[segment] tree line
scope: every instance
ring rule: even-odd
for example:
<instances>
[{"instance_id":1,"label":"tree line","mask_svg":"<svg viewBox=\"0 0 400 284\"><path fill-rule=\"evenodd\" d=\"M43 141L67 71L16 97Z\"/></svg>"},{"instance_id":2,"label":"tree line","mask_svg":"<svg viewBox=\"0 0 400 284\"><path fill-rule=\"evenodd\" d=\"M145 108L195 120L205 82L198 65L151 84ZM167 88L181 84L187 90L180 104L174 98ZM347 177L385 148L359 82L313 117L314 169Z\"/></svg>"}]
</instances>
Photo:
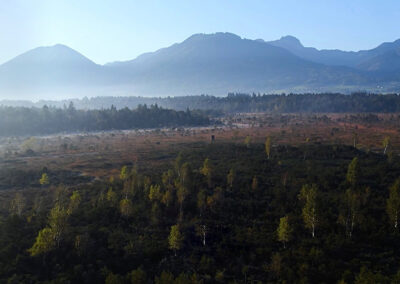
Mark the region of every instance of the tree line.
<instances>
[{"instance_id":1,"label":"tree line","mask_svg":"<svg viewBox=\"0 0 400 284\"><path fill-rule=\"evenodd\" d=\"M136 109L131 109L127 108L119 109L113 106L107 109L89 110L77 110L71 102L67 107L60 108L44 106L42 108L12 107L0 106L0 136L27 135L49 134L63 132L86 131L97 131L118 129L119 130L141 128L175 127L180 126L193 126L208 125L210 122L206 114L200 111L192 111L188 109L185 111L178 111L161 108L157 104L149 106L140 104Z\"/></svg>"},{"instance_id":2,"label":"tree line","mask_svg":"<svg viewBox=\"0 0 400 284\"><path fill-rule=\"evenodd\" d=\"M118 109L127 107L131 108L135 108L142 104L157 104L163 107L177 110L196 109L227 113L242 112L266 112L289 113L307 112L354 113L366 112L385 113L400 112L400 98L399 94L378 94L358 92L349 95L337 93L295 94L260 94L230 93L226 96L219 97L207 95L184 96L168 97L98 97L78 99L72 100L78 109L100 109L105 106L109 107L114 104ZM2 101L1 103L5 105L22 106L20 105L41 107L47 105L62 107L64 103L68 105L68 101L41 101L34 103L23 101Z\"/></svg>"}]
</instances>

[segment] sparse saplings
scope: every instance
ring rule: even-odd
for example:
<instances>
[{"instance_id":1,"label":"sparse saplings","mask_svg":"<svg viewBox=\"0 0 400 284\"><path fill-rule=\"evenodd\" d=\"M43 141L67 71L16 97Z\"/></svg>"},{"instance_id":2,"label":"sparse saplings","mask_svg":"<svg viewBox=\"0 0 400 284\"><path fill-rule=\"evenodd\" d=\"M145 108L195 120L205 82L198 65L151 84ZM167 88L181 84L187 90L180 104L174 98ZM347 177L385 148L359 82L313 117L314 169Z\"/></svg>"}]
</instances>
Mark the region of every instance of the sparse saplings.
<instances>
[{"instance_id":1,"label":"sparse saplings","mask_svg":"<svg viewBox=\"0 0 400 284\"><path fill-rule=\"evenodd\" d=\"M303 185L303 186L299 195L299 199L304 202L304 206L302 210L302 214L305 225L306 228L311 229L311 233L313 238L315 237L315 230L318 222L317 215L317 186L314 184L310 185Z\"/></svg>"},{"instance_id":2,"label":"sparse saplings","mask_svg":"<svg viewBox=\"0 0 400 284\"><path fill-rule=\"evenodd\" d=\"M286 243L290 241L292 236L292 228L290 227L288 215L284 217L280 218L280 222L277 230L278 240L283 243L284 248L286 248Z\"/></svg>"},{"instance_id":3,"label":"sparse saplings","mask_svg":"<svg viewBox=\"0 0 400 284\"><path fill-rule=\"evenodd\" d=\"M175 256L177 255L177 251L181 249L183 245L184 237L182 233L181 234L180 226L178 225L172 225L171 228L169 238L168 237L169 248L174 251Z\"/></svg>"},{"instance_id":4,"label":"sparse saplings","mask_svg":"<svg viewBox=\"0 0 400 284\"><path fill-rule=\"evenodd\" d=\"M400 209L400 179L397 179L395 182L389 189L390 192L389 197L387 200L386 210L389 218L392 224L397 231L398 226Z\"/></svg>"},{"instance_id":5,"label":"sparse saplings","mask_svg":"<svg viewBox=\"0 0 400 284\"><path fill-rule=\"evenodd\" d=\"M265 149L268 160L270 158L271 150L271 138L269 137L268 136L265 142Z\"/></svg>"}]
</instances>

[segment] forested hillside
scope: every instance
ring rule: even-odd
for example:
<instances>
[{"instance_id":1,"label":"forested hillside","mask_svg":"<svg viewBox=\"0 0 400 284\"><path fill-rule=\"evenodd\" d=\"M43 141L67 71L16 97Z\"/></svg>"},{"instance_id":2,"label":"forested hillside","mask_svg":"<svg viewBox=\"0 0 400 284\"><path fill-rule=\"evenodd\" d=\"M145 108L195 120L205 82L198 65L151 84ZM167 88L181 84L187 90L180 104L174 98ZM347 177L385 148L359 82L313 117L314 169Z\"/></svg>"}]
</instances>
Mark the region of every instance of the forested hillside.
<instances>
[{"instance_id":1,"label":"forested hillside","mask_svg":"<svg viewBox=\"0 0 400 284\"><path fill-rule=\"evenodd\" d=\"M200 144L193 149L174 154L174 162L161 163L157 166L136 162L122 168L118 176L89 184L66 187L54 180L51 168L37 172L37 184L41 184L42 190L22 194L17 192L11 199L7 210L3 209L0 225L0 280L5 283L224 283L339 283L399 283L400 254L398 222L398 213L400 209L400 161L398 157L360 151L350 146L308 144L297 147L276 144L269 138L265 144Z\"/></svg>"}]
</instances>

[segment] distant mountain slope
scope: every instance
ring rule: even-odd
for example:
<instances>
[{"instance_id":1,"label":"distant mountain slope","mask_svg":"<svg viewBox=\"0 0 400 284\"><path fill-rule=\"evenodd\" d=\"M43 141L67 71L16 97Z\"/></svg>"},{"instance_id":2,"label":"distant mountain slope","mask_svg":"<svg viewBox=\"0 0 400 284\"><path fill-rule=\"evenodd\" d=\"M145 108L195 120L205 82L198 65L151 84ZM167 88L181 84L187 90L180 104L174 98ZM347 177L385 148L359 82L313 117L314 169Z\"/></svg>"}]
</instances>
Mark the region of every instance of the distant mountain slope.
<instances>
[{"instance_id":1,"label":"distant mountain slope","mask_svg":"<svg viewBox=\"0 0 400 284\"><path fill-rule=\"evenodd\" d=\"M337 50L319 50L303 46L298 39L288 36L272 42L244 39L230 33L216 33L214 34L196 34L182 42L153 52L143 54L132 60L99 65L70 48L62 45L36 48L0 65L0 99L20 99L57 98L105 95L130 95L159 96L192 95L197 94L224 95L228 92L279 92L283 91L304 92L338 91L345 92L360 90L382 91L384 87L390 91L398 90L400 74L399 51L400 41L385 43L370 51L348 52Z\"/></svg>"},{"instance_id":2,"label":"distant mountain slope","mask_svg":"<svg viewBox=\"0 0 400 284\"><path fill-rule=\"evenodd\" d=\"M386 42L371 50L363 50L356 52L350 51L352 52L337 50L320 50L310 47L304 47L298 39L292 36L285 36L278 40L266 42L272 45L283 48L302 58L315 62L327 65L339 66L346 66L368 71L377 71L400 70L400 68L396 64L396 56L400 51L400 39L393 42ZM395 62L391 62L390 58L394 58Z\"/></svg>"},{"instance_id":3,"label":"distant mountain slope","mask_svg":"<svg viewBox=\"0 0 400 284\"><path fill-rule=\"evenodd\" d=\"M360 73L349 68L330 67L308 61L300 58L286 50L263 42L245 39L229 33L218 33L209 35L203 34L195 34L183 42L154 52L145 54L131 61L108 64L107 67L112 68L117 72L131 75L131 83L142 89L146 89L149 85L153 86L154 93L163 91L170 95L176 94L205 93L223 94L229 91L265 91L296 86L315 86L362 83L367 81Z\"/></svg>"},{"instance_id":4,"label":"distant mountain slope","mask_svg":"<svg viewBox=\"0 0 400 284\"><path fill-rule=\"evenodd\" d=\"M373 71L390 72L394 72L399 73L400 69L400 49L396 50L390 50L384 53L378 55L374 57L368 59L359 64L357 67L364 70Z\"/></svg>"},{"instance_id":5,"label":"distant mountain slope","mask_svg":"<svg viewBox=\"0 0 400 284\"><path fill-rule=\"evenodd\" d=\"M96 87L105 84L108 76L101 65L98 65L74 50L64 45L57 45L48 47L40 47L29 51L16 57L0 66L0 89L2 93L10 93L19 96L28 93L37 93L58 92L62 91L74 93L79 87L83 90L89 87Z\"/></svg>"}]
</instances>

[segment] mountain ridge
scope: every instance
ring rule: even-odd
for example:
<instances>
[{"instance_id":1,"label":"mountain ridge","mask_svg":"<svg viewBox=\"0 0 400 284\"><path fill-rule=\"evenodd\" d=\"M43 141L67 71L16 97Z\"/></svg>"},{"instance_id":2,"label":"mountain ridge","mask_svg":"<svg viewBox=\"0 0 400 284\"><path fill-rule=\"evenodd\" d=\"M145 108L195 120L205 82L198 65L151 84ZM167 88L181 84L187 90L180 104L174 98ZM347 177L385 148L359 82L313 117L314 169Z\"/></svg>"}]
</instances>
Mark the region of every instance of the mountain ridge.
<instances>
[{"instance_id":1,"label":"mountain ridge","mask_svg":"<svg viewBox=\"0 0 400 284\"><path fill-rule=\"evenodd\" d=\"M274 41L254 40L243 38L235 34L222 32L211 34L194 34L183 41L155 51L142 54L131 60L113 62L102 65L96 63L73 49L61 44L45 47L39 47L26 52L0 65L0 99L12 93L16 99L25 98L20 94L37 93L61 93L95 95L181 95L206 93L213 95L223 95L229 92L243 92L310 91L345 91L372 89L377 85L386 85L390 88L397 88L400 71L400 40L384 43L371 50L352 52L337 50L321 50L311 47L304 47L300 40L293 36L288 35Z\"/></svg>"}]
</instances>

